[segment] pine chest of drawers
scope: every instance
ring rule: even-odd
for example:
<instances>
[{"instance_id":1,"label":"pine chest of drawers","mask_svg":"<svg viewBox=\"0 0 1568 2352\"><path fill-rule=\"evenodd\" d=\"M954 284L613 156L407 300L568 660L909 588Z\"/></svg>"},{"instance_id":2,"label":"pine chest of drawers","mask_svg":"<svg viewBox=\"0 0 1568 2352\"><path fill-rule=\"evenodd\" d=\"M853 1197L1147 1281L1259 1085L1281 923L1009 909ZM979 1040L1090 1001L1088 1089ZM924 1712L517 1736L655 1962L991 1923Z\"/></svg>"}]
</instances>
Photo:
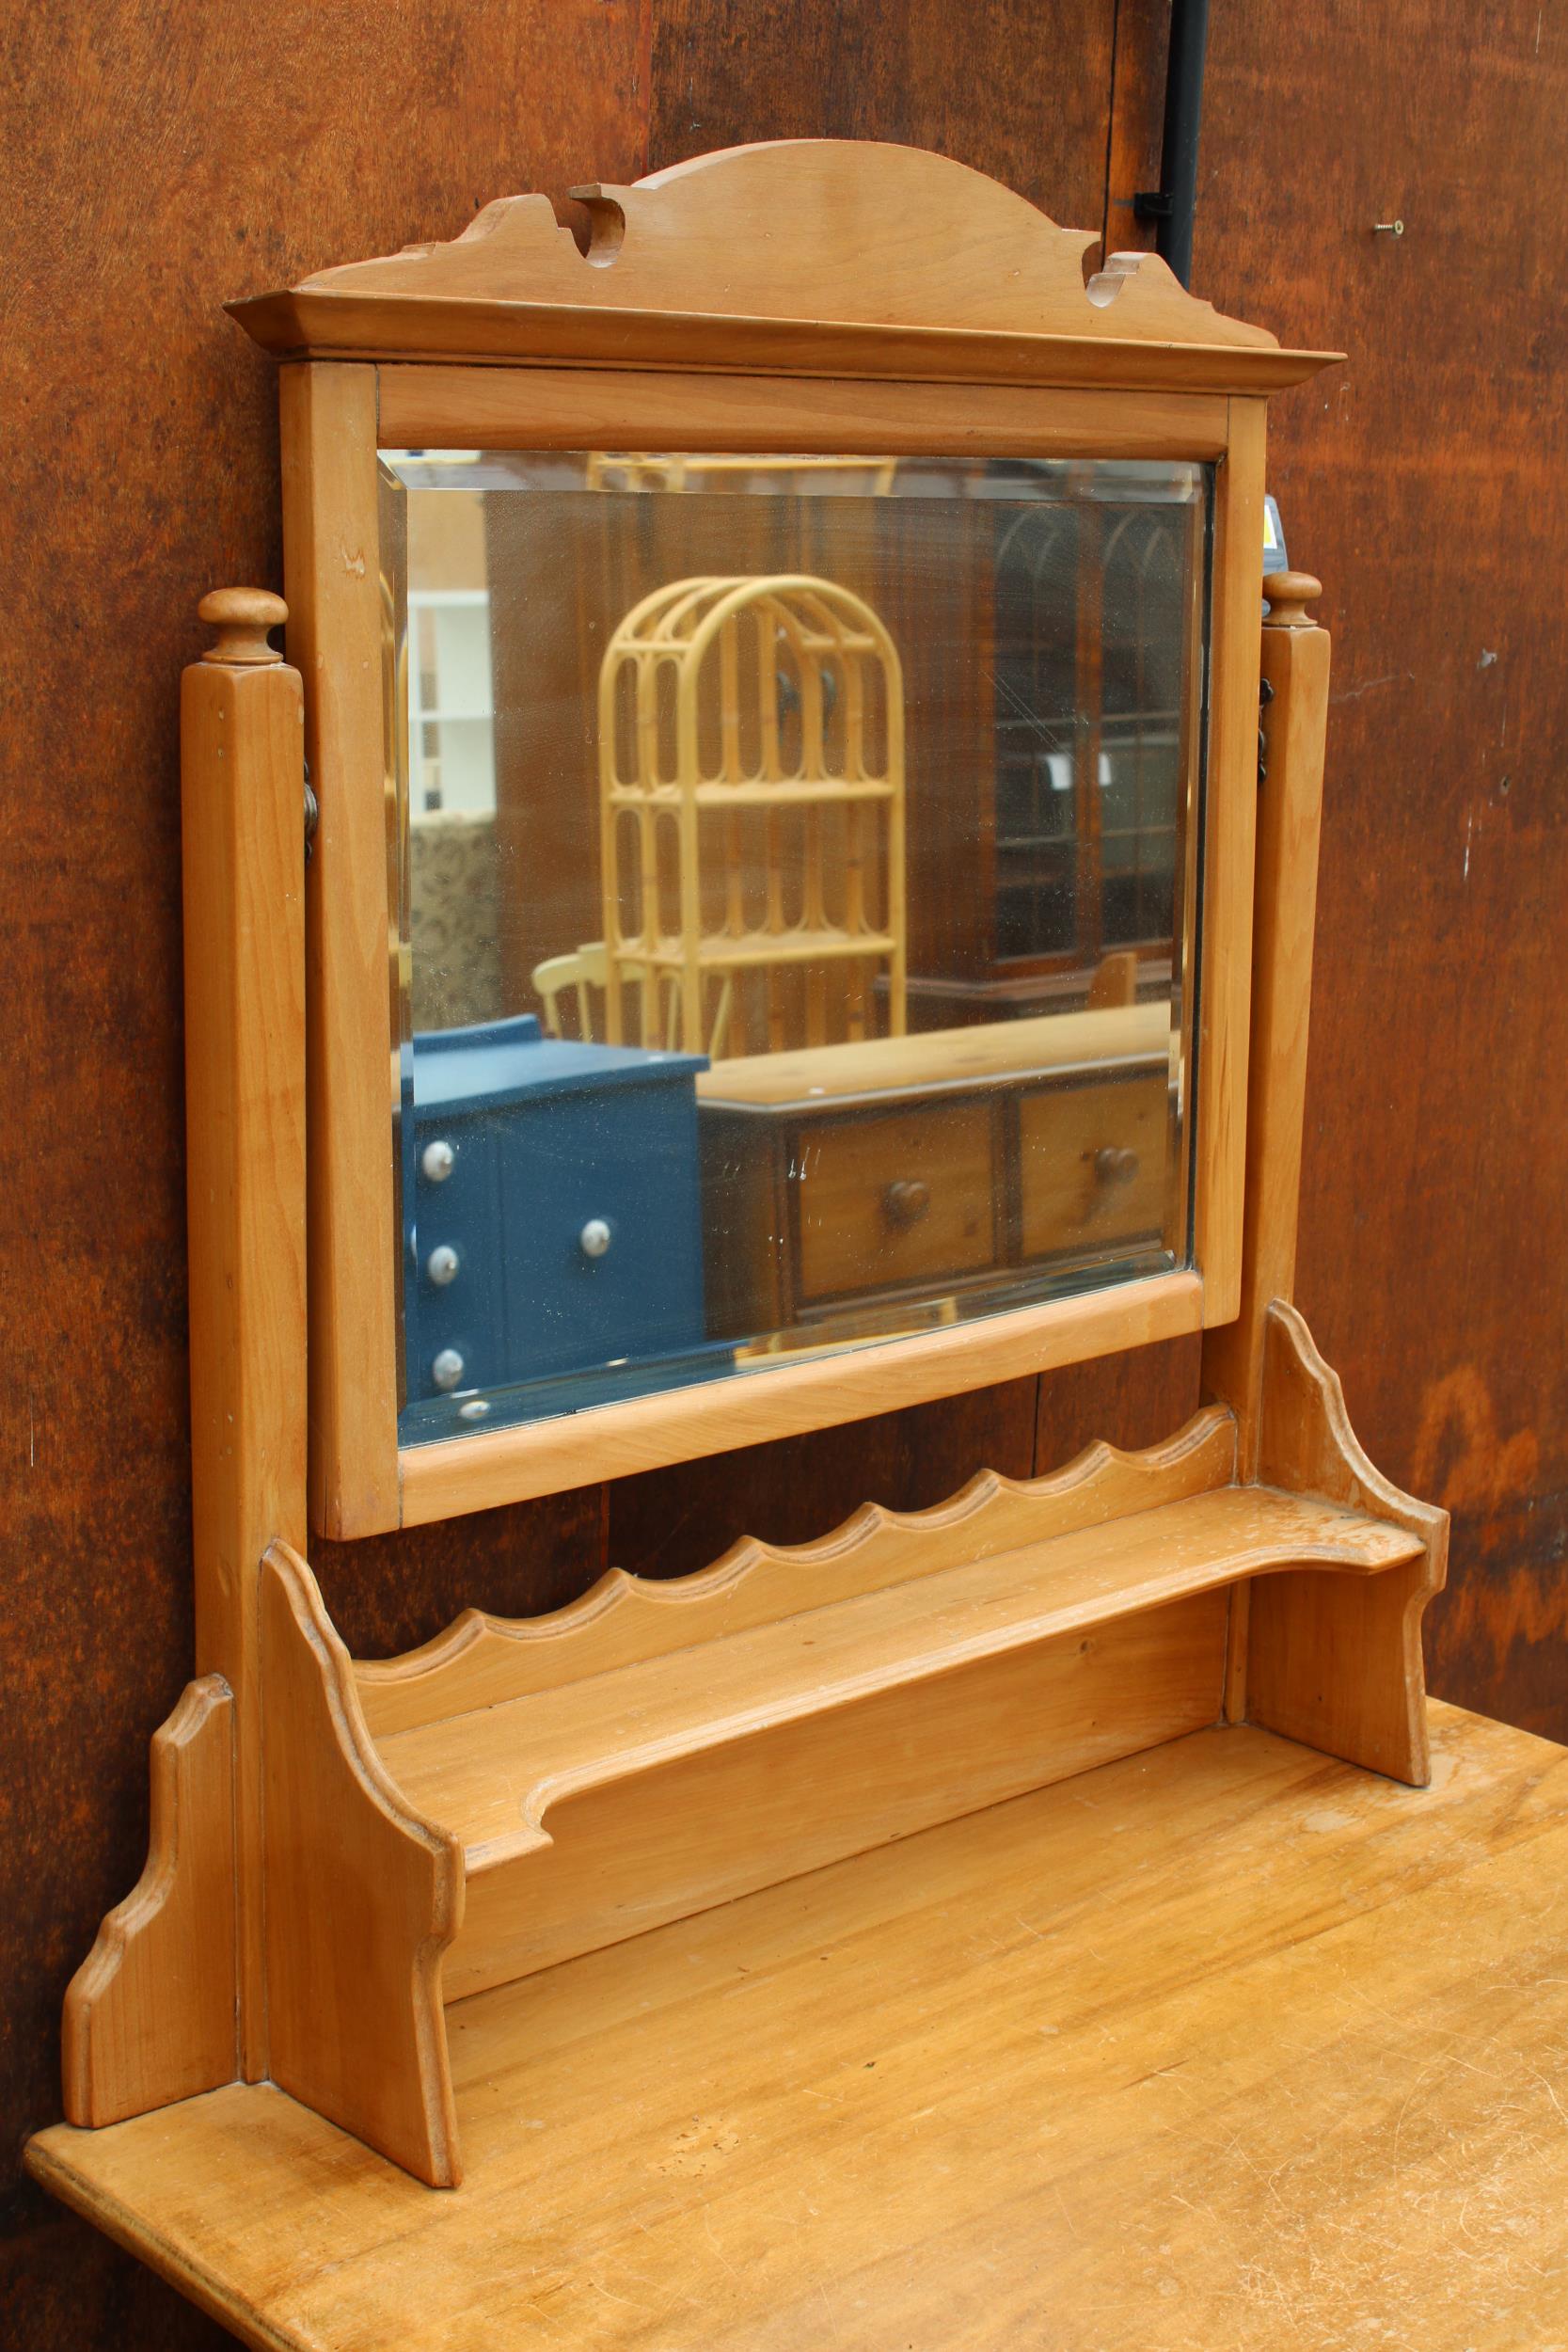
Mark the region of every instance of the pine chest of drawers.
<instances>
[{"instance_id":1,"label":"pine chest of drawers","mask_svg":"<svg viewBox=\"0 0 1568 2352\"><path fill-rule=\"evenodd\" d=\"M1142 1242L1156 1252L1180 1220L1167 1007L1152 1004L716 1063L698 1079L709 1330L732 1339L822 1321L949 1283L955 1294L1127 1253Z\"/></svg>"}]
</instances>

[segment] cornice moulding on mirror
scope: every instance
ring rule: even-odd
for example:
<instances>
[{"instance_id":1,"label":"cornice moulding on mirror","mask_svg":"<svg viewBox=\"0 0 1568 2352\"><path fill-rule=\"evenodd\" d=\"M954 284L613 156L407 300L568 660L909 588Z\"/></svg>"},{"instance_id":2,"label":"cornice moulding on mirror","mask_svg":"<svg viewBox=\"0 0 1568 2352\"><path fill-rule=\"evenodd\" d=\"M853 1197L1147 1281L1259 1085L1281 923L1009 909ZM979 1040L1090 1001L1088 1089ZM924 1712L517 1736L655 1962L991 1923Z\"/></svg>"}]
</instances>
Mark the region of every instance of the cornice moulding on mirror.
<instances>
[{"instance_id":1,"label":"cornice moulding on mirror","mask_svg":"<svg viewBox=\"0 0 1568 2352\"><path fill-rule=\"evenodd\" d=\"M592 223L586 256L543 194L500 199L486 207L456 240L317 272L295 288L230 304L232 314L277 357L670 367L857 376L1267 391L1306 378L1338 356L1283 351L1268 331L1226 317L1186 292L1156 255L1118 254L1085 280L1085 257L1094 232L1061 228L1015 192L944 156L886 143L818 140L762 143L701 157L622 188L596 183L572 191Z\"/></svg>"}]
</instances>

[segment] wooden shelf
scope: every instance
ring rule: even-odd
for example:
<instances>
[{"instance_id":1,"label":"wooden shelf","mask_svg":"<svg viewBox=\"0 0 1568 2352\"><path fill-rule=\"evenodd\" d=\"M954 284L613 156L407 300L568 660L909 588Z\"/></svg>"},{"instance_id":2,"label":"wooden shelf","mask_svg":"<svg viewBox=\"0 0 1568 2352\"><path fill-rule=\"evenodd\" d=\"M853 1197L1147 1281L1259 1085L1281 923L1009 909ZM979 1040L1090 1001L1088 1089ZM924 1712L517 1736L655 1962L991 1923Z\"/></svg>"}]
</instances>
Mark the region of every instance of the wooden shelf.
<instances>
[{"instance_id":1,"label":"wooden shelf","mask_svg":"<svg viewBox=\"0 0 1568 2352\"><path fill-rule=\"evenodd\" d=\"M898 942L890 934L870 931L849 932L834 928L787 930L778 933L757 933L736 938L715 935L702 939L695 957L702 969L742 969L747 967L816 962L847 958L864 961L893 953ZM626 961L676 970L687 959L681 942L660 939L651 945L628 940L622 950Z\"/></svg>"},{"instance_id":2,"label":"wooden shelf","mask_svg":"<svg viewBox=\"0 0 1568 2352\"><path fill-rule=\"evenodd\" d=\"M467 1900L442 1979L448 2002L1076 1771L1111 1755L1193 1728L1219 1711L1225 1588L1241 1578L1310 1566L1370 1577L1424 1557L1422 1535L1337 1506L1262 1487L1216 1486L1108 1520L1091 1515L1127 1501L1133 1485L1212 1486L1234 1468L1234 1425L1214 1411L1149 1458L1101 1454L1085 1475L993 1495L957 1520L961 1561L943 1567L956 1534L950 1520L862 1534L821 1561L753 1558L685 1592L619 1581L552 1642L544 1687L539 1639L483 1621L479 1639L401 1685L361 1677L361 1692L383 1723L421 1704L426 1719L378 1738L378 1756L404 1804L461 1847ZM634 1640L657 1653L609 1666L619 1612L639 1621ZM1009 1544L1020 1523L1092 1514L1034 1543Z\"/></svg>"},{"instance_id":3,"label":"wooden shelf","mask_svg":"<svg viewBox=\"0 0 1568 2352\"><path fill-rule=\"evenodd\" d=\"M845 1708L895 1689L915 1686L1072 1631L1099 1626L1271 1569L1314 1565L1370 1575L1419 1557L1423 1542L1413 1532L1265 1487L1227 1487L821 1607L805 1606L783 1620L496 1705L477 1707L380 1740L380 1755L407 1800L464 1841L468 1878L507 1867L550 1846L546 1816L570 1797Z\"/></svg>"},{"instance_id":4,"label":"wooden shelf","mask_svg":"<svg viewBox=\"0 0 1568 2352\"><path fill-rule=\"evenodd\" d=\"M272 2078L435 2187L463 2177L447 2015L473 1996L1201 1728L1224 1715L1243 1663L1254 1717L1409 1782L1426 1778L1418 1622L1442 1574L1445 1518L1383 1481L1350 1433L1338 1386L1292 1310L1271 1309L1256 1475L1240 1477L1240 1424L1227 1406L1212 1406L1164 1444L1134 1454L1099 1444L1052 1477L1018 1482L986 1471L938 1508L904 1515L867 1505L818 1542L784 1548L747 1539L702 1574L657 1583L613 1571L573 1606L527 1621L466 1612L441 1638L400 1659L355 1663L336 1634L308 1565L283 1543L268 1548L261 1583L269 2067ZM120 2114L148 1990L209 1914L225 1919L230 1711L220 1685L171 1723L161 1759L148 1879L105 1927L67 2003L71 2120L109 2123ZM228 2079L233 2010L213 1998L179 2087Z\"/></svg>"},{"instance_id":5,"label":"wooden shelf","mask_svg":"<svg viewBox=\"0 0 1568 2352\"><path fill-rule=\"evenodd\" d=\"M895 799L895 787L885 780L785 779L775 781L712 782L694 785L689 796L674 785L652 787L616 787L607 796L610 804L618 808L678 811L688 797L697 807L735 812L754 808L845 804Z\"/></svg>"}]
</instances>

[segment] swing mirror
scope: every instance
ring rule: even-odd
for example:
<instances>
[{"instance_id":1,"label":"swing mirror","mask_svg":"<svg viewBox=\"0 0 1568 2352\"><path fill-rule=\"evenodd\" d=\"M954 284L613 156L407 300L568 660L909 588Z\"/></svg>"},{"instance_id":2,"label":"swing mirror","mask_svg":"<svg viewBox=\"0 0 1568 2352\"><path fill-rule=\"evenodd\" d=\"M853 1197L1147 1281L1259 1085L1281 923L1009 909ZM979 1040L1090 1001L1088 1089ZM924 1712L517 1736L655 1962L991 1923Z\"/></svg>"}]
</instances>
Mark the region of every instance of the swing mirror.
<instances>
[{"instance_id":1,"label":"swing mirror","mask_svg":"<svg viewBox=\"0 0 1568 2352\"><path fill-rule=\"evenodd\" d=\"M337 268L234 308L281 366L285 589L320 820L308 874L311 1509L321 1534L358 1536L820 1428L1227 1322L1241 1303L1266 397L1325 363L1191 297L1151 255L1085 262L1092 240L951 160L891 146L808 140L725 151L624 187L578 190L594 229L585 254L543 196L501 199L453 242Z\"/></svg>"},{"instance_id":2,"label":"swing mirror","mask_svg":"<svg viewBox=\"0 0 1568 2352\"><path fill-rule=\"evenodd\" d=\"M422 450L383 450L379 470L400 946L397 1141L404 1443L538 1421L979 1319L1188 1263L1192 981L1212 468L1167 461Z\"/></svg>"}]
</instances>

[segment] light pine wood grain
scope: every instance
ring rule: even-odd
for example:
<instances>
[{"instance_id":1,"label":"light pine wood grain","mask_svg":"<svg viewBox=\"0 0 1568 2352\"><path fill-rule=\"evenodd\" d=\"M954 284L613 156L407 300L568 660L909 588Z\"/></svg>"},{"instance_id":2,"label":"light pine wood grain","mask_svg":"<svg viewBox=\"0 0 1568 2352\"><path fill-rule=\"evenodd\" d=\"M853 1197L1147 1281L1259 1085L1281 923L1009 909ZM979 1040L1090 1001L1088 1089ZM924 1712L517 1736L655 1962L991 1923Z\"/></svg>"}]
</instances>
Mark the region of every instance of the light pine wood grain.
<instances>
[{"instance_id":1,"label":"light pine wood grain","mask_svg":"<svg viewBox=\"0 0 1568 2352\"><path fill-rule=\"evenodd\" d=\"M403 1524L412 1526L556 1490L593 1475L610 1477L849 1422L1198 1330L1203 1323L1204 1284L1196 1273L1172 1273L929 1332L859 1346L829 1360L771 1365L760 1373L609 1406L583 1416L405 1448L400 1455Z\"/></svg>"},{"instance_id":2,"label":"light pine wood grain","mask_svg":"<svg viewBox=\"0 0 1568 2352\"><path fill-rule=\"evenodd\" d=\"M1055 1014L805 1050L720 1058L695 1080L700 1099L721 1104L810 1106L822 1100L858 1099L999 1082L1038 1073L1085 1071L1142 1062L1166 1064L1170 1044L1169 1007L1153 1001L1146 1006Z\"/></svg>"},{"instance_id":3,"label":"light pine wood grain","mask_svg":"<svg viewBox=\"0 0 1568 2352\"><path fill-rule=\"evenodd\" d=\"M462 2175L441 2008L449 2002L1199 1726L1222 1710L1229 1585L1272 1572L1399 1585L1405 1575L1430 1579L1434 1516L1397 1496L1355 1449L1298 1317L1276 1308L1277 1361L1264 1398L1272 1485L1235 1485L1236 1430L1218 1407L1142 1457L1097 1446L1064 1471L1034 1483L982 1476L939 1509L911 1516L864 1510L820 1544L784 1552L745 1543L682 1590L613 1575L555 1623L522 1628L470 1615L421 1654L355 1673L303 1560L274 1546L262 1587L268 2019L274 2077L436 2186ZM1366 1618L1383 1647L1344 1688L1380 1693L1409 1670L1400 1622ZM1306 1737L1365 1748L1360 1697L1306 1717ZM360 1692L379 1710L373 1738Z\"/></svg>"},{"instance_id":4,"label":"light pine wood grain","mask_svg":"<svg viewBox=\"0 0 1568 2352\"><path fill-rule=\"evenodd\" d=\"M1421 1554L1357 1596L1327 1592L1325 1579L1294 1574L1259 1586L1252 1595L1247 1633L1247 1709L1250 1719L1415 1786L1429 1779L1421 1633L1423 1610L1446 1580L1448 1513L1402 1493L1370 1464L1350 1426L1338 1376L1323 1361L1297 1310L1276 1299L1267 1318L1259 1475L1405 1529L1420 1539Z\"/></svg>"},{"instance_id":5,"label":"light pine wood grain","mask_svg":"<svg viewBox=\"0 0 1568 2352\"><path fill-rule=\"evenodd\" d=\"M407 1732L381 1743L382 1759L412 1805L462 1839L468 1877L465 1920L444 1979L450 1999L1054 1779L1212 1721L1221 1708L1226 1583L1288 1563L1374 1578L1421 1549L1418 1535L1263 1489L1227 1487L788 1615L776 1622Z\"/></svg>"},{"instance_id":6,"label":"light pine wood grain","mask_svg":"<svg viewBox=\"0 0 1568 2352\"><path fill-rule=\"evenodd\" d=\"M268 646L266 631L284 621L283 601L262 591L215 590L200 607L219 639L182 676L181 709L192 1497L198 1672L221 1675L234 1699L239 1987L243 2069L252 2079L267 2071L261 1973L258 1581L261 1553L272 1537L305 1540L306 1431L297 1401L305 1349L304 798L301 677Z\"/></svg>"},{"instance_id":7,"label":"light pine wood grain","mask_svg":"<svg viewBox=\"0 0 1568 2352\"><path fill-rule=\"evenodd\" d=\"M1202 1370L1205 1391L1230 1401L1240 1418L1243 1476L1255 1476L1260 1439L1265 1337L1270 1304L1293 1292L1331 646L1327 633L1308 621L1304 607L1322 591L1310 575L1270 575L1270 611L1261 635L1260 675L1273 691L1262 717L1268 775L1259 789L1255 851L1253 967L1240 1306L1236 1319L1205 1331ZM1232 1594L1227 1694L1227 1720L1245 1721L1251 1595L1243 1582Z\"/></svg>"},{"instance_id":8,"label":"light pine wood grain","mask_svg":"<svg viewBox=\"0 0 1568 2352\"><path fill-rule=\"evenodd\" d=\"M396 914L389 898L383 689L383 626L373 373L330 365L282 371L280 391L285 575L290 607L290 647L307 682L307 747L320 814L309 872L307 945L309 1107L310 1515L317 1532L342 1536L396 1525L398 1371L392 1064Z\"/></svg>"},{"instance_id":9,"label":"light pine wood grain","mask_svg":"<svg viewBox=\"0 0 1568 2352\"><path fill-rule=\"evenodd\" d=\"M327 1618L313 1580L297 1557L280 1544L269 1552L262 1581L266 1900L265 1945L271 2074L276 2081L436 2187L452 2186L461 2174L441 2007L441 1957L463 1918L462 1854L454 1837L421 1818L391 1782L363 1725L349 1660Z\"/></svg>"},{"instance_id":10,"label":"light pine wood grain","mask_svg":"<svg viewBox=\"0 0 1568 2352\"><path fill-rule=\"evenodd\" d=\"M1226 1485L1234 1474L1237 1438L1229 1413L1213 1407L1158 1447L1135 1454L1097 1443L1061 1470L1033 1482L984 1470L943 1504L911 1514L866 1503L837 1530L801 1546L775 1546L746 1536L705 1570L658 1581L612 1570L578 1601L537 1618L512 1621L469 1609L438 1639L398 1659L356 1663L358 1694L372 1736L383 1743L401 1732L651 1661L810 1611L1048 1541Z\"/></svg>"},{"instance_id":11,"label":"light pine wood grain","mask_svg":"<svg viewBox=\"0 0 1568 2352\"><path fill-rule=\"evenodd\" d=\"M1225 453L1229 404L1220 393L1129 389L1109 403L1092 389L1063 389L1005 384L899 382L897 387L800 375L790 364L793 345L777 374L707 373L679 367L646 371L387 363L375 370L382 446L667 450L682 452L780 450L892 456L937 452L957 456L1169 457L1210 462Z\"/></svg>"},{"instance_id":12,"label":"light pine wood grain","mask_svg":"<svg viewBox=\"0 0 1568 2352\"><path fill-rule=\"evenodd\" d=\"M1511 2352L1557 2341L1568 2311L1568 2160L1557 2090L1568 2060L1560 1890L1568 1872L1568 1754L1535 1738L1441 1707L1433 1708L1433 1787L1415 1793L1254 1729L1204 1732L460 2005L449 2019L470 2165L461 2192L437 2198L276 2090L237 2088L96 2135L55 2128L28 2154L37 2174L263 2352L453 2352L457 2345L619 2352L818 2352L818 2347L1147 2352L1326 2352L1401 2337L1432 2352Z\"/></svg>"},{"instance_id":13,"label":"light pine wood grain","mask_svg":"<svg viewBox=\"0 0 1568 2352\"><path fill-rule=\"evenodd\" d=\"M101 2126L233 2081L239 2073L237 1997L233 1702L226 1682L214 1674L191 1683L151 1743L151 1800L149 1858L139 1884L106 1915L94 1946L68 1987L63 2021L62 2065L66 2117L72 2124Z\"/></svg>"},{"instance_id":14,"label":"light pine wood grain","mask_svg":"<svg viewBox=\"0 0 1568 2352\"><path fill-rule=\"evenodd\" d=\"M1164 1608L966 1661L959 1648L940 1672L879 1678L871 1665L858 1692L815 1683L810 1620L796 1621L802 1673L793 1686L773 1666L764 1691L747 1677L760 1636L681 1657L578 1690L581 1711L522 1701L519 1713L549 1712L542 1753L560 1768L537 1774L533 1751L511 1750L517 1803L507 1787L507 1708L389 1744L391 1767L448 1819L463 1820L468 1870L463 1928L450 1950L442 1980L451 2002L770 1885L1212 1724L1220 1712L1227 1627L1223 1595L1211 1591ZM692 1682L735 1671L736 1688L707 1721L691 1709ZM581 1720L601 1699L609 1714L596 1731ZM655 1691L659 1682L683 1709L678 1724Z\"/></svg>"},{"instance_id":15,"label":"light pine wood grain","mask_svg":"<svg viewBox=\"0 0 1568 2352\"><path fill-rule=\"evenodd\" d=\"M1259 549L1262 545L1266 404L1260 400L1234 400L1227 454L1216 472L1212 630L1212 660L1203 849L1202 977L1199 993L1194 1218L1195 1254L1206 1281L1206 1326L1225 1324L1239 1311L1243 1263L1259 718Z\"/></svg>"},{"instance_id":16,"label":"light pine wood grain","mask_svg":"<svg viewBox=\"0 0 1568 2352\"><path fill-rule=\"evenodd\" d=\"M1204 1341L1203 1375L1207 1390L1231 1403L1241 1418L1243 1476L1254 1474L1259 1443L1265 1332L1271 1301L1291 1297L1294 1280L1330 661L1329 633L1307 622L1302 605L1322 592L1307 575L1270 576L1271 612L1262 631L1261 672L1274 692L1263 717L1268 773L1258 798L1244 1229L1240 1312L1234 1322L1210 1330Z\"/></svg>"},{"instance_id":17,"label":"light pine wood grain","mask_svg":"<svg viewBox=\"0 0 1568 2352\"><path fill-rule=\"evenodd\" d=\"M775 372L945 376L1243 389L1303 380L1334 355L1283 353L1268 331L1226 318L1187 293L1154 255L1117 254L1086 283L1083 261L1094 232L1060 229L1021 197L961 165L921 150L868 141L768 142L698 157L624 188L595 184L574 191L590 211L593 242L585 258L544 195L500 199L451 242L320 272L294 289L230 305L248 332L279 356L573 359L580 364L748 366Z\"/></svg>"},{"instance_id":18,"label":"light pine wood grain","mask_svg":"<svg viewBox=\"0 0 1568 2352\"><path fill-rule=\"evenodd\" d=\"M786 373L809 381L999 386L1074 391L1089 386L1119 391L1205 396L1235 390L1261 397L1298 385L1342 359L1342 354L1069 335L1029 337L945 327L861 326L811 318L789 322L669 313L606 313L542 304L467 306L300 290L230 307L260 342L286 360L468 367L574 364L586 371L640 364L659 372Z\"/></svg>"}]
</instances>

